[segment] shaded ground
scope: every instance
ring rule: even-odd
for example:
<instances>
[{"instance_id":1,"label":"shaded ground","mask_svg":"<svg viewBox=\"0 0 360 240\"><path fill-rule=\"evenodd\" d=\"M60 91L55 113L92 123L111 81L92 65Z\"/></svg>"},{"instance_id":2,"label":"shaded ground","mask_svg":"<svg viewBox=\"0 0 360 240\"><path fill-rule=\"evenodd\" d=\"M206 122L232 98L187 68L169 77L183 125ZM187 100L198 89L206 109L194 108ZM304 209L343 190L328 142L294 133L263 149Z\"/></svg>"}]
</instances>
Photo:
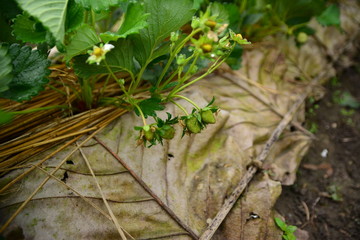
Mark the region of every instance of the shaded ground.
<instances>
[{"instance_id":1,"label":"shaded ground","mask_svg":"<svg viewBox=\"0 0 360 240\"><path fill-rule=\"evenodd\" d=\"M311 239L328 239L333 240L360 239L360 113L360 109L342 105L353 105L360 100L360 58L358 58L357 65L339 73L338 80L334 79L327 84L325 97L318 102L310 101L308 105L308 119L307 126L316 132L318 140L313 142L311 149L303 161L297 175L296 183L292 186L283 187L283 192L276 206L277 210L286 218L286 222L309 232ZM355 98L355 102L348 98L347 91Z\"/></svg>"}]
</instances>

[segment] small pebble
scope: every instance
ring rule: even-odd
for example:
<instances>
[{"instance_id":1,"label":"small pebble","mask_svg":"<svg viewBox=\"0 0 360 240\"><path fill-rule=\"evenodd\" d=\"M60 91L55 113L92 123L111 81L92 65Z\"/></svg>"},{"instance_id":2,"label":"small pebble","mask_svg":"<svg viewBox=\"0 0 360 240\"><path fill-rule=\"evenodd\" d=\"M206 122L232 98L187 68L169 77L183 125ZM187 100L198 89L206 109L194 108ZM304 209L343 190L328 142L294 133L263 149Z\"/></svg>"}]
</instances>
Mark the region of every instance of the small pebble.
<instances>
[{"instance_id":1,"label":"small pebble","mask_svg":"<svg viewBox=\"0 0 360 240\"><path fill-rule=\"evenodd\" d=\"M328 150L327 149L323 149L322 153L321 151L321 156L322 158L326 158L328 154Z\"/></svg>"}]
</instances>

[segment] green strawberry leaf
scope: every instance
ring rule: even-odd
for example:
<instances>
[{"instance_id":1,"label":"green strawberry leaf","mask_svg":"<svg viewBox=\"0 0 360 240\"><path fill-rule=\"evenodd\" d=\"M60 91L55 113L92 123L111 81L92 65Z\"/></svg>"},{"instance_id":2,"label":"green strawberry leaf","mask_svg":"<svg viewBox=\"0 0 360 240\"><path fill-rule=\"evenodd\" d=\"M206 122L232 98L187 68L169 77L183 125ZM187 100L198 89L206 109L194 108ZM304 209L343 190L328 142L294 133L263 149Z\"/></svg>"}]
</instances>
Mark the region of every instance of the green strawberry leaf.
<instances>
[{"instance_id":1,"label":"green strawberry leaf","mask_svg":"<svg viewBox=\"0 0 360 240\"><path fill-rule=\"evenodd\" d=\"M229 15L228 11L224 5L218 2L214 2L211 6L210 12L211 10L211 15L217 19L215 20L219 23L229 23Z\"/></svg>"},{"instance_id":2,"label":"green strawberry leaf","mask_svg":"<svg viewBox=\"0 0 360 240\"><path fill-rule=\"evenodd\" d=\"M120 38L126 38L128 35L135 34L139 33L140 30L146 27L147 27L148 23L146 21L147 17L148 19L149 14L144 12L144 6L140 4L131 3L127 8L125 15L124 21L121 26L117 33L107 32L99 34L101 38L104 42L115 41Z\"/></svg>"},{"instance_id":3,"label":"green strawberry leaf","mask_svg":"<svg viewBox=\"0 0 360 240\"><path fill-rule=\"evenodd\" d=\"M97 35L94 29L88 25L84 24L77 30L75 35L74 35L70 41L70 42L66 47L66 55L65 60L68 61L72 59L75 56L85 53L87 49L88 49L100 42L100 40Z\"/></svg>"},{"instance_id":4,"label":"green strawberry leaf","mask_svg":"<svg viewBox=\"0 0 360 240\"><path fill-rule=\"evenodd\" d=\"M132 73L134 70L133 51L133 47L131 41L127 39L119 39L117 42L113 43L114 47L111 51L106 54L106 60L113 72L127 72ZM82 77L87 78L95 74L105 73L109 73L109 72L104 63L105 62L101 62L100 65L91 65L85 62L90 55L82 55L74 58L74 64L73 66L75 70L76 74Z\"/></svg>"},{"instance_id":5,"label":"green strawberry leaf","mask_svg":"<svg viewBox=\"0 0 360 240\"><path fill-rule=\"evenodd\" d=\"M295 226L289 225L291 226L287 226L286 233L289 234L290 234L296 231L297 227Z\"/></svg>"},{"instance_id":6,"label":"green strawberry leaf","mask_svg":"<svg viewBox=\"0 0 360 240\"><path fill-rule=\"evenodd\" d=\"M285 240L296 240L296 238L294 234L293 233L297 228L296 226L288 225L279 218L276 218L274 219L276 224L283 232L282 238Z\"/></svg>"},{"instance_id":7,"label":"green strawberry leaf","mask_svg":"<svg viewBox=\"0 0 360 240\"><path fill-rule=\"evenodd\" d=\"M12 60L12 64L13 70L12 69L13 78L9 85L9 89L6 91L0 93L0 97L7 98L15 101L19 101L29 100L33 96L37 95L40 91L44 89L44 85L49 82L46 76L50 74L50 70L48 70L50 63L46 55L41 54L38 50L32 50L30 46L24 46L22 47L18 44L12 44L9 49L9 53L8 53Z\"/></svg>"},{"instance_id":8,"label":"green strawberry leaf","mask_svg":"<svg viewBox=\"0 0 360 240\"><path fill-rule=\"evenodd\" d=\"M170 46L171 42L169 41L164 42L160 43L160 44L152 54L150 59L149 60L150 62L160 57L169 53Z\"/></svg>"},{"instance_id":9,"label":"green strawberry leaf","mask_svg":"<svg viewBox=\"0 0 360 240\"><path fill-rule=\"evenodd\" d=\"M12 35L13 30L9 23L11 23L11 20L15 18L17 15L22 13L23 11L19 8L17 4L14 0L9 0L11 1L0 1L0 27L1 31L0 38L0 42L5 42L12 43L17 42L16 37Z\"/></svg>"},{"instance_id":10,"label":"green strawberry leaf","mask_svg":"<svg viewBox=\"0 0 360 240\"><path fill-rule=\"evenodd\" d=\"M65 33L65 21L67 9L68 0L16 0L22 9L28 12L32 16L37 18L52 34L58 41L63 42Z\"/></svg>"},{"instance_id":11,"label":"green strawberry leaf","mask_svg":"<svg viewBox=\"0 0 360 240\"><path fill-rule=\"evenodd\" d=\"M134 126L134 130L140 131L144 128L143 127L139 126Z\"/></svg>"},{"instance_id":12,"label":"green strawberry leaf","mask_svg":"<svg viewBox=\"0 0 360 240\"><path fill-rule=\"evenodd\" d=\"M296 236L292 233L290 234L285 235L287 238L287 240L296 240Z\"/></svg>"},{"instance_id":13,"label":"green strawberry leaf","mask_svg":"<svg viewBox=\"0 0 360 240\"><path fill-rule=\"evenodd\" d=\"M14 20L13 28L13 32L17 40L20 40L24 42L37 43L41 43L46 41L46 37L47 31L42 25L41 23L26 13L21 14L17 16Z\"/></svg>"},{"instance_id":14,"label":"green strawberry leaf","mask_svg":"<svg viewBox=\"0 0 360 240\"><path fill-rule=\"evenodd\" d=\"M133 4L129 4L129 5L126 12L124 21L119 30L118 33L121 37L125 37L131 34L139 33L140 30L148 26L148 24L146 21L150 14L144 12L144 6L140 4L139 4L131 3Z\"/></svg>"},{"instance_id":15,"label":"green strawberry leaf","mask_svg":"<svg viewBox=\"0 0 360 240\"><path fill-rule=\"evenodd\" d=\"M194 12L192 8L193 3L189 0L177 1L179 0L144 0L144 8L145 12L150 14L147 20L149 27L141 29L139 34L132 37L135 47L135 57L142 67L143 66L150 62L153 58L153 54L166 37L169 37L171 32L177 31L182 26L192 19Z\"/></svg>"},{"instance_id":16,"label":"green strawberry leaf","mask_svg":"<svg viewBox=\"0 0 360 240\"><path fill-rule=\"evenodd\" d=\"M158 117L154 117L154 118L156 122L158 127L160 128L164 126L165 125L173 125L179 122L178 117L179 116L177 116L173 118L172 119L172 115L168 112L166 112L167 115L167 119L165 121Z\"/></svg>"},{"instance_id":17,"label":"green strawberry leaf","mask_svg":"<svg viewBox=\"0 0 360 240\"><path fill-rule=\"evenodd\" d=\"M241 68L242 58L243 49L242 46L237 44L226 60L226 62L233 70L237 70Z\"/></svg>"},{"instance_id":18,"label":"green strawberry leaf","mask_svg":"<svg viewBox=\"0 0 360 240\"><path fill-rule=\"evenodd\" d=\"M340 106L353 108L354 109L360 108L360 102L353 96L352 96L350 92L349 92L346 91L339 95L338 103Z\"/></svg>"},{"instance_id":19,"label":"green strawberry leaf","mask_svg":"<svg viewBox=\"0 0 360 240\"><path fill-rule=\"evenodd\" d=\"M120 4L118 3L125 1L123 0L74 0L78 3L82 5L85 9L89 10L91 9L95 11L95 12L99 12L103 10L109 10L110 7L115 6Z\"/></svg>"},{"instance_id":20,"label":"green strawberry leaf","mask_svg":"<svg viewBox=\"0 0 360 240\"><path fill-rule=\"evenodd\" d=\"M65 22L65 30L67 33L72 31L80 27L83 22L84 18L84 9L81 5L76 3L75 0L70 0L67 7L67 10Z\"/></svg>"},{"instance_id":21,"label":"green strawberry leaf","mask_svg":"<svg viewBox=\"0 0 360 240\"><path fill-rule=\"evenodd\" d=\"M204 1L205 0L193 0L193 9L197 9L196 10L200 9L202 3L203 5Z\"/></svg>"},{"instance_id":22,"label":"green strawberry leaf","mask_svg":"<svg viewBox=\"0 0 360 240\"><path fill-rule=\"evenodd\" d=\"M160 111L165 109L165 106L161 105L161 99L155 98L151 98L144 100L139 103L139 106L144 115L145 119L146 118L149 116L157 117L156 116L156 112L154 111ZM135 112L139 117L140 115L140 114L137 108L135 108Z\"/></svg>"},{"instance_id":23,"label":"green strawberry leaf","mask_svg":"<svg viewBox=\"0 0 360 240\"><path fill-rule=\"evenodd\" d=\"M108 72L105 66L101 64L101 65L90 64L86 63L87 58L88 60L89 55L82 55L74 57L73 62L73 67L77 76L84 78L88 78L93 75L101 73L108 73ZM109 53L105 56L108 57Z\"/></svg>"},{"instance_id":24,"label":"green strawberry leaf","mask_svg":"<svg viewBox=\"0 0 360 240\"><path fill-rule=\"evenodd\" d=\"M211 108L211 106L215 101L215 97L213 96L212 100L206 105L206 109L207 107Z\"/></svg>"},{"instance_id":25,"label":"green strawberry leaf","mask_svg":"<svg viewBox=\"0 0 360 240\"><path fill-rule=\"evenodd\" d=\"M8 53L8 46L7 46L4 44L0 44L0 93L5 91L9 89L9 87L8 86L11 81L13 77L12 73L12 69L11 58Z\"/></svg>"},{"instance_id":26,"label":"green strawberry leaf","mask_svg":"<svg viewBox=\"0 0 360 240\"><path fill-rule=\"evenodd\" d=\"M116 41L120 38L122 37L118 34L113 32L107 31L108 32L101 33L99 34L102 41L106 43L110 42L111 41Z\"/></svg>"},{"instance_id":27,"label":"green strawberry leaf","mask_svg":"<svg viewBox=\"0 0 360 240\"><path fill-rule=\"evenodd\" d=\"M276 224L281 230L285 232L287 230L287 226L285 222L283 222L280 218L276 218L274 219Z\"/></svg>"},{"instance_id":28,"label":"green strawberry leaf","mask_svg":"<svg viewBox=\"0 0 360 240\"><path fill-rule=\"evenodd\" d=\"M333 4L329 6L321 13L321 15L317 17L317 21L322 25L324 26L328 26L332 25L340 27L340 10L338 6L334 4Z\"/></svg>"},{"instance_id":29,"label":"green strawberry leaf","mask_svg":"<svg viewBox=\"0 0 360 240\"><path fill-rule=\"evenodd\" d=\"M292 26L308 22L312 17L317 15L321 13L325 8L325 1L298 0L297 1L281 0L275 1L271 0L263 1L263 4L271 4L272 9L273 9L277 16L289 26Z\"/></svg>"},{"instance_id":30,"label":"green strawberry leaf","mask_svg":"<svg viewBox=\"0 0 360 240\"><path fill-rule=\"evenodd\" d=\"M144 5L144 14L150 14L147 20L148 28L139 28L144 26L144 18L136 24L136 31L130 30L128 27L118 30L122 33L126 34L139 31L139 34L132 34L129 39L120 38L114 44L115 48L106 55L106 60L110 67L115 72L125 71L133 73L134 69L134 57L143 67L146 62L148 64L153 59L169 52L168 44L164 44L163 40L170 35L170 33L177 30L183 25L190 20L194 12L191 8L192 4L189 0L179 2L175 0L145 0ZM96 66L85 63L87 56L80 56L75 58L74 66L76 73L85 78L97 73L109 73L103 62ZM102 35L103 40L114 40L118 37L113 34ZM132 5L133 11L140 8L134 5ZM139 16L134 11L133 15Z\"/></svg>"}]
</instances>

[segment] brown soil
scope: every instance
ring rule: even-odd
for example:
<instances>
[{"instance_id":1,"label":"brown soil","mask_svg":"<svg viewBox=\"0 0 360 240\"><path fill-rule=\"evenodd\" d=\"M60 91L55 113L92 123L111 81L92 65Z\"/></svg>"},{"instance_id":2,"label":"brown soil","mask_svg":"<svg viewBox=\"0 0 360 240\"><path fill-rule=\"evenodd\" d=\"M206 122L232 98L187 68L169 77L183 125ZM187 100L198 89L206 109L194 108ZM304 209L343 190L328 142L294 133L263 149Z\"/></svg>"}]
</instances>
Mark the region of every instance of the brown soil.
<instances>
[{"instance_id":1,"label":"brown soil","mask_svg":"<svg viewBox=\"0 0 360 240\"><path fill-rule=\"evenodd\" d=\"M356 65L339 73L337 83L329 82L326 87L326 94L319 102L308 102L308 115L307 126L317 126L316 135L319 139L314 141L309 152L302 162L297 174L297 180L293 186L283 187L283 192L275 207L285 218L287 223L307 231L312 239L346 240L351 239L360 239L360 108L354 109L342 106L335 100L339 93L348 92L360 102L360 57ZM326 157L320 155L325 149L329 151ZM354 111L352 115L346 116L343 109L350 113Z\"/></svg>"}]
</instances>

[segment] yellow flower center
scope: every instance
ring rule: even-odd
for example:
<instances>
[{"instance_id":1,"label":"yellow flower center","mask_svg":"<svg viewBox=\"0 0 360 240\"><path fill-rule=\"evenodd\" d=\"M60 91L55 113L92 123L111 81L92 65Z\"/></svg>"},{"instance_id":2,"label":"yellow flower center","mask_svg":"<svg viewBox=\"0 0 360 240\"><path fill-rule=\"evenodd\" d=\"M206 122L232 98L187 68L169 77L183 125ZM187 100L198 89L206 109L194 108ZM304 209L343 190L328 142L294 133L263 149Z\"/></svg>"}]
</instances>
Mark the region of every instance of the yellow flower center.
<instances>
[{"instance_id":1,"label":"yellow flower center","mask_svg":"<svg viewBox=\"0 0 360 240\"><path fill-rule=\"evenodd\" d=\"M98 47L94 49L93 54L94 55L97 57L101 57L103 55L103 51L102 48L98 48Z\"/></svg>"}]
</instances>

